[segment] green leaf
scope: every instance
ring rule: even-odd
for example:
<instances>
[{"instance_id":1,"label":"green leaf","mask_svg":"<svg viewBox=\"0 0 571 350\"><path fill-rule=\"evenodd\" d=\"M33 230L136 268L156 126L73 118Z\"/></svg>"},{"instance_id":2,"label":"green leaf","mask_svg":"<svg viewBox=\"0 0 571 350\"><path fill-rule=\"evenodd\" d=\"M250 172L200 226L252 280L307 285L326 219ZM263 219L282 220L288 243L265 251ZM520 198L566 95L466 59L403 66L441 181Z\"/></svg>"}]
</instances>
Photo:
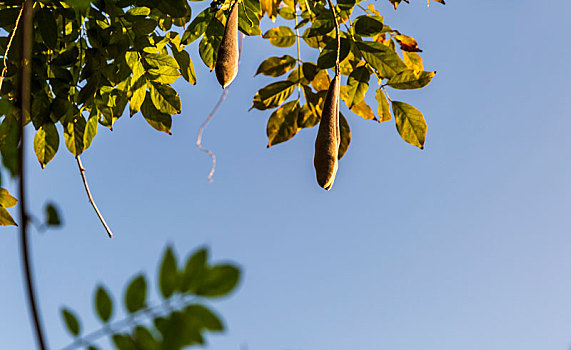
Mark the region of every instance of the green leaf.
<instances>
[{"instance_id":1,"label":"green leaf","mask_svg":"<svg viewBox=\"0 0 571 350\"><path fill-rule=\"evenodd\" d=\"M224 31L224 27L221 22L217 18L213 18L206 29L204 36L199 44L199 53L202 60L208 68L209 67L211 71L214 69L217 55L219 47Z\"/></svg>"},{"instance_id":2,"label":"green leaf","mask_svg":"<svg viewBox=\"0 0 571 350\"><path fill-rule=\"evenodd\" d=\"M147 71L153 81L160 83L167 84L171 84L181 75L179 72L179 67L175 59L167 54L161 53L151 53L145 55L145 61L153 67Z\"/></svg>"},{"instance_id":3,"label":"green leaf","mask_svg":"<svg viewBox=\"0 0 571 350\"><path fill-rule=\"evenodd\" d=\"M196 323L194 319L190 318L183 312L175 311L164 317L159 317L154 320L155 326L161 334L162 341L162 345L161 349L181 349L187 346L198 344L204 344L204 340L201 334L201 327L200 323Z\"/></svg>"},{"instance_id":4,"label":"green leaf","mask_svg":"<svg viewBox=\"0 0 571 350\"><path fill-rule=\"evenodd\" d=\"M79 335L81 330L81 326L75 314L70 310L64 307L61 311L61 315L64 321L64 323L68 331L75 337Z\"/></svg>"},{"instance_id":5,"label":"green leaf","mask_svg":"<svg viewBox=\"0 0 571 350\"><path fill-rule=\"evenodd\" d=\"M160 267L159 280L159 285L161 294L165 298L169 298L174 292L177 289L178 275L177 263L172 247L169 246L166 250L164 254L162 262Z\"/></svg>"},{"instance_id":6,"label":"green leaf","mask_svg":"<svg viewBox=\"0 0 571 350\"><path fill-rule=\"evenodd\" d=\"M148 93L141 107L141 111L147 123L157 130L166 133L171 134L172 120L171 116L156 109Z\"/></svg>"},{"instance_id":7,"label":"green leaf","mask_svg":"<svg viewBox=\"0 0 571 350\"><path fill-rule=\"evenodd\" d=\"M38 10L35 15L37 18L38 24L39 32L45 44L51 49L58 49L58 29L56 20L52 12L47 8L45 7Z\"/></svg>"},{"instance_id":8,"label":"green leaf","mask_svg":"<svg viewBox=\"0 0 571 350\"><path fill-rule=\"evenodd\" d=\"M360 52L368 63L384 78L390 79L395 75L407 68L405 64L395 52L388 47L378 42L371 42L357 41L356 45Z\"/></svg>"},{"instance_id":9,"label":"green leaf","mask_svg":"<svg viewBox=\"0 0 571 350\"><path fill-rule=\"evenodd\" d=\"M261 36L260 21L258 15L260 9L259 0L254 1L245 1L238 3L239 7L238 24L239 30L243 33L249 36ZM254 8L253 2L257 4L257 8Z\"/></svg>"},{"instance_id":10,"label":"green leaf","mask_svg":"<svg viewBox=\"0 0 571 350\"><path fill-rule=\"evenodd\" d=\"M338 159L341 159L345 154L349 146L351 139L351 133L349 125L346 119L342 113L339 113L339 119L340 135L341 141L339 146L339 150Z\"/></svg>"},{"instance_id":11,"label":"green leaf","mask_svg":"<svg viewBox=\"0 0 571 350\"><path fill-rule=\"evenodd\" d=\"M180 72L185 80L194 85L196 84L196 77L194 69L193 63L188 52L183 49L183 50L178 51L175 47L172 51L173 56L177 62L180 68Z\"/></svg>"},{"instance_id":12,"label":"green leaf","mask_svg":"<svg viewBox=\"0 0 571 350\"><path fill-rule=\"evenodd\" d=\"M146 16L150 14L151 12L150 8L146 7L133 7L135 8L130 8L127 12L128 15L135 16Z\"/></svg>"},{"instance_id":13,"label":"green leaf","mask_svg":"<svg viewBox=\"0 0 571 350\"><path fill-rule=\"evenodd\" d=\"M129 100L130 110L130 114L131 116L135 114L140 110L143 103L145 99L147 92L146 86L147 86L145 77L140 77L135 84L131 87L132 92L132 96Z\"/></svg>"},{"instance_id":14,"label":"green leaf","mask_svg":"<svg viewBox=\"0 0 571 350\"><path fill-rule=\"evenodd\" d=\"M10 214L4 207L0 206L0 226L5 226L12 225L17 226L16 222L14 220Z\"/></svg>"},{"instance_id":15,"label":"green leaf","mask_svg":"<svg viewBox=\"0 0 571 350\"><path fill-rule=\"evenodd\" d=\"M5 208L9 208L13 207L17 204L18 200L9 193L8 190L4 189L5 188L0 188L0 206L4 207Z\"/></svg>"},{"instance_id":16,"label":"green leaf","mask_svg":"<svg viewBox=\"0 0 571 350\"><path fill-rule=\"evenodd\" d=\"M290 81L280 81L268 85L257 92L253 99L253 106L249 109L255 108L260 110L264 110L276 107L285 101L293 92L295 88L295 83Z\"/></svg>"},{"instance_id":17,"label":"green leaf","mask_svg":"<svg viewBox=\"0 0 571 350\"><path fill-rule=\"evenodd\" d=\"M190 256L187 260L183 274L180 283L181 291L186 292L193 292L197 290L207 269L207 250L203 248L198 250Z\"/></svg>"},{"instance_id":18,"label":"green leaf","mask_svg":"<svg viewBox=\"0 0 571 350\"><path fill-rule=\"evenodd\" d=\"M84 149L85 149L89 148L93 140L97 133L98 124L99 125L97 116L91 116L87 121L85 128L84 135L84 139L83 141L84 145Z\"/></svg>"},{"instance_id":19,"label":"green leaf","mask_svg":"<svg viewBox=\"0 0 571 350\"><path fill-rule=\"evenodd\" d=\"M277 77L282 75L286 73L295 67L297 60L293 57L289 55L284 55L280 57L274 56L270 57L263 61L258 68L255 75L262 74L268 76Z\"/></svg>"},{"instance_id":20,"label":"green leaf","mask_svg":"<svg viewBox=\"0 0 571 350\"><path fill-rule=\"evenodd\" d=\"M411 89L419 89L428 85L436 73L435 72L419 71L408 69L397 74L390 79L386 84L392 88L404 90Z\"/></svg>"},{"instance_id":21,"label":"green leaf","mask_svg":"<svg viewBox=\"0 0 571 350\"><path fill-rule=\"evenodd\" d=\"M376 90L376 99L378 103L378 108L379 122L384 122L388 121L392 119L392 116L390 112L390 105L388 101L384 91L380 88Z\"/></svg>"},{"instance_id":22,"label":"green leaf","mask_svg":"<svg viewBox=\"0 0 571 350\"><path fill-rule=\"evenodd\" d=\"M354 103L350 108L351 111L361 117L368 120L375 120L376 117L371 107L366 103L364 99L358 103ZM349 87L342 85L340 88L340 97L346 104L348 107L352 102L353 98L352 94L348 93Z\"/></svg>"},{"instance_id":23,"label":"green leaf","mask_svg":"<svg viewBox=\"0 0 571 350\"><path fill-rule=\"evenodd\" d=\"M270 30L263 34L263 38L269 39L270 44L275 46L284 48L289 47L295 44L296 40L296 35L294 31L290 27L284 26L279 26L270 29Z\"/></svg>"},{"instance_id":24,"label":"green leaf","mask_svg":"<svg viewBox=\"0 0 571 350\"><path fill-rule=\"evenodd\" d=\"M160 349L160 344L155 338L151 332L146 328L142 326L136 326L133 332L133 340L137 346L137 350L155 350Z\"/></svg>"},{"instance_id":25,"label":"green leaf","mask_svg":"<svg viewBox=\"0 0 571 350\"><path fill-rule=\"evenodd\" d=\"M199 324L201 329L206 329L210 331L223 331L224 327L223 323L217 315L205 306L198 304L191 304L184 309L184 312L188 319L193 321L195 324Z\"/></svg>"},{"instance_id":26,"label":"green leaf","mask_svg":"<svg viewBox=\"0 0 571 350\"><path fill-rule=\"evenodd\" d=\"M188 26L183 34L181 41L182 44L187 45L191 43L202 36L205 32L210 22L214 17L214 13L209 7L196 16L192 22Z\"/></svg>"},{"instance_id":27,"label":"green leaf","mask_svg":"<svg viewBox=\"0 0 571 350\"><path fill-rule=\"evenodd\" d=\"M268 121L267 126L268 147L275 145L288 140L294 137L300 129L297 124L299 113L299 101L297 100L286 103L272 113Z\"/></svg>"},{"instance_id":28,"label":"green leaf","mask_svg":"<svg viewBox=\"0 0 571 350\"><path fill-rule=\"evenodd\" d=\"M64 139L66 146L71 153L75 156L79 155L83 152L85 148L84 143L84 136L86 124L84 117L80 113L67 121L64 126Z\"/></svg>"},{"instance_id":29,"label":"green leaf","mask_svg":"<svg viewBox=\"0 0 571 350\"><path fill-rule=\"evenodd\" d=\"M231 265L216 265L206 271L204 278L200 286L195 293L197 295L209 297L216 297L223 296L231 292L236 286L239 280L240 273L239 269Z\"/></svg>"},{"instance_id":30,"label":"green leaf","mask_svg":"<svg viewBox=\"0 0 571 350\"><path fill-rule=\"evenodd\" d=\"M56 227L61 226L61 221L58 209L57 208L53 203L47 203L44 210L45 210L45 217L46 215L45 225L51 227Z\"/></svg>"},{"instance_id":31,"label":"green leaf","mask_svg":"<svg viewBox=\"0 0 571 350\"><path fill-rule=\"evenodd\" d=\"M397 129L403 140L423 150L427 131L427 127L426 122L422 113L414 107L406 103L398 101L393 101L392 104L393 112L395 117Z\"/></svg>"},{"instance_id":32,"label":"green leaf","mask_svg":"<svg viewBox=\"0 0 571 350\"><path fill-rule=\"evenodd\" d=\"M108 322L112 316L113 310L113 306L111 298L105 287L101 286L97 286L95 297L95 306L97 314L100 320L104 322Z\"/></svg>"},{"instance_id":33,"label":"green leaf","mask_svg":"<svg viewBox=\"0 0 571 350\"><path fill-rule=\"evenodd\" d=\"M169 85L154 84L150 84L150 95L154 106L161 112L168 114L179 114L181 110L181 102L180 98L175 90Z\"/></svg>"},{"instance_id":34,"label":"green leaf","mask_svg":"<svg viewBox=\"0 0 571 350\"><path fill-rule=\"evenodd\" d=\"M356 34L362 36L374 36L382 31L383 27L382 19L378 17L374 16L366 15L358 16L353 23L353 27Z\"/></svg>"},{"instance_id":35,"label":"green leaf","mask_svg":"<svg viewBox=\"0 0 571 350\"><path fill-rule=\"evenodd\" d=\"M142 274L135 277L129 284L126 290L124 299L125 307L129 313L133 313L144 308L146 304L147 283L145 278Z\"/></svg>"},{"instance_id":36,"label":"green leaf","mask_svg":"<svg viewBox=\"0 0 571 350\"><path fill-rule=\"evenodd\" d=\"M349 76L347 82L348 89L347 91L349 98L347 102L349 108L351 108L356 104L362 102L367 91L369 86L370 73L368 68L362 66L355 69Z\"/></svg>"},{"instance_id":37,"label":"green leaf","mask_svg":"<svg viewBox=\"0 0 571 350\"><path fill-rule=\"evenodd\" d=\"M118 350L139 350L133 339L128 335L126 334L113 334L112 338L113 342L113 343Z\"/></svg>"},{"instance_id":38,"label":"green leaf","mask_svg":"<svg viewBox=\"0 0 571 350\"><path fill-rule=\"evenodd\" d=\"M336 40L330 40L325 46L320 54L318 58L317 65L319 68L324 69L334 67L336 62L337 42ZM349 39L341 38L340 43L341 44L339 61L341 62L348 56L350 49L350 43Z\"/></svg>"}]
</instances>

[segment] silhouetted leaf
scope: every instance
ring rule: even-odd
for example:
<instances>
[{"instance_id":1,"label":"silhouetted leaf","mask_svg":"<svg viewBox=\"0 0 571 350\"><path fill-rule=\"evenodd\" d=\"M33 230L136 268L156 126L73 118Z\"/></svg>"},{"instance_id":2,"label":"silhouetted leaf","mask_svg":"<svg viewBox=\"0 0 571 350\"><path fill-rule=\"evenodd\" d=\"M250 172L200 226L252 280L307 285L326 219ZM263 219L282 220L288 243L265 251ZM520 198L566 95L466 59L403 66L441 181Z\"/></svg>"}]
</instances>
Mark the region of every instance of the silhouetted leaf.
<instances>
[{"instance_id":1,"label":"silhouetted leaf","mask_svg":"<svg viewBox=\"0 0 571 350\"><path fill-rule=\"evenodd\" d=\"M207 250L203 248L198 250L190 256L187 260L181 280L180 285L181 291L186 292L192 292L196 291L199 287L202 280L207 269Z\"/></svg>"},{"instance_id":2,"label":"silhouetted leaf","mask_svg":"<svg viewBox=\"0 0 571 350\"><path fill-rule=\"evenodd\" d=\"M75 314L70 310L64 307L61 311L61 315L65 325L67 329L72 335L76 337L80 334L81 328L81 326Z\"/></svg>"},{"instance_id":3,"label":"silhouetted leaf","mask_svg":"<svg viewBox=\"0 0 571 350\"><path fill-rule=\"evenodd\" d=\"M223 296L231 292L235 287L239 281L240 271L235 266L229 265L217 265L208 269L205 274L202 282L195 294L210 297L216 297Z\"/></svg>"},{"instance_id":4,"label":"silhouetted leaf","mask_svg":"<svg viewBox=\"0 0 571 350\"><path fill-rule=\"evenodd\" d=\"M144 275L138 275L130 282L126 290L124 300L126 309L129 313L133 313L145 307L146 303L147 283Z\"/></svg>"},{"instance_id":5,"label":"silhouetted leaf","mask_svg":"<svg viewBox=\"0 0 571 350\"><path fill-rule=\"evenodd\" d=\"M58 209L57 208L54 203L47 203L45 207L45 218L46 216L45 224L46 226L55 227L61 226L61 221Z\"/></svg>"},{"instance_id":6,"label":"silhouetted leaf","mask_svg":"<svg viewBox=\"0 0 571 350\"><path fill-rule=\"evenodd\" d=\"M95 296L95 306L98 317L104 322L108 322L112 316L113 310L113 306L111 298L105 287L100 285L97 288Z\"/></svg>"},{"instance_id":7,"label":"silhouetted leaf","mask_svg":"<svg viewBox=\"0 0 571 350\"><path fill-rule=\"evenodd\" d=\"M165 299L171 296L177 288L178 276L177 263L172 248L168 247L165 252L163 258L160 268L159 279L160 292Z\"/></svg>"}]
</instances>

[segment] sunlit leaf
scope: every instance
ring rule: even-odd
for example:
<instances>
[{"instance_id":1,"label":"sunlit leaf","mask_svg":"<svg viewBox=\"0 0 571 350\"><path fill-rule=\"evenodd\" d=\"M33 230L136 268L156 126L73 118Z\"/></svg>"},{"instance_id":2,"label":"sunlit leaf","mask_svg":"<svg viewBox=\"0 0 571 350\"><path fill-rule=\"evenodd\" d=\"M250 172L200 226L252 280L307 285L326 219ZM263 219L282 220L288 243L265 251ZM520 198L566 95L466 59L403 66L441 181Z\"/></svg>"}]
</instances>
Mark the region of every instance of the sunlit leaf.
<instances>
[{"instance_id":1,"label":"sunlit leaf","mask_svg":"<svg viewBox=\"0 0 571 350\"><path fill-rule=\"evenodd\" d=\"M2 206L0 206L0 226L5 226L12 225L17 226L16 222L14 220L8 211Z\"/></svg>"},{"instance_id":2,"label":"sunlit leaf","mask_svg":"<svg viewBox=\"0 0 571 350\"><path fill-rule=\"evenodd\" d=\"M363 66L362 66L355 69L349 76L347 80L347 93L349 98L347 102L348 107L350 108L354 105L360 103L364 98L369 86L370 74L369 69Z\"/></svg>"},{"instance_id":3,"label":"sunlit leaf","mask_svg":"<svg viewBox=\"0 0 571 350\"><path fill-rule=\"evenodd\" d=\"M426 136L427 128L426 122L422 113L414 107L406 103L398 101L393 101L392 104L393 112L395 117L397 129L403 140L413 145L423 149Z\"/></svg>"},{"instance_id":4,"label":"sunlit leaf","mask_svg":"<svg viewBox=\"0 0 571 350\"><path fill-rule=\"evenodd\" d=\"M75 156L79 155L83 152L85 148L84 141L84 136L86 124L85 118L80 114L70 118L65 124L64 129L64 139L66 146L71 153Z\"/></svg>"},{"instance_id":5,"label":"sunlit leaf","mask_svg":"<svg viewBox=\"0 0 571 350\"><path fill-rule=\"evenodd\" d=\"M409 89L418 89L426 86L429 84L436 73L435 72L419 71L409 69L401 72L392 77L386 84L392 88L404 90Z\"/></svg>"},{"instance_id":6,"label":"sunlit leaf","mask_svg":"<svg viewBox=\"0 0 571 350\"><path fill-rule=\"evenodd\" d=\"M255 75L261 74L269 76L276 77L280 76L286 73L295 67L297 60L293 57L289 55L284 55L280 57L273 56L268 58L261 63L257 70Z\"/></svg>"},{"instance_id":7,"label":"sunlit leaf","mask_svg":"<svg viewBox=\"0 0 571 350\"><path fill-rule=\"evenodd\" d=\"M177 93L170 85L158 84L150 84L150 94L153 104L157 110L166 114L179 114L181 110L181 102L180 98Z\"/></svg>"},{"instance_id":8,"label":"sunlit leaf","mask_svg":"<svg viewBox=\"0 0 571 350\"><path fill-rule=\"evenodd\" d=\"M288 140L295 136L299 129L297 125L299 110L299 102L295 100L286 103L273 112L268 120L267 127L268 147L275 145Z\"/></svg>"},{"instance_id":9,"label":"sunlit leaf","mask_svg":"<svg viewBox=\"0 0 571 350\"><path fill-rule=\"evenodd\" d=\"M357 41L356 44L361 53L365 59L373 68L377 70L382 77L389 79L398 73L406 69L407 67L398 55L392 50L383 44L376 42L371 42Z\"/></svg>"},{"instance_id":10,"label":"sunlit leaf","mask_svg":"<svg viewBox=\"0 0 571 350\"><path fill-rule=\"evenodd\" d=\"M376 90L376 99L378 103L378 110L379 122L383 122L388 121L392 119L392 116L390 112L390 105L384 91L380 88Z\"/></svg>"},{"instance_id":11,"label":"sunlit leaf","mask_svg":"<svg viewBox=\"0 0 571 350\"><path fill-rule=\"evenodd\" d=\"M7 208L9 208L13 207L17 204L18 200L9 193L8 190L4 189L5 188L0 188L0 206Z\"/></svg>"},{"instance_id":12,"label":"sunlit leaf","mask_svg":"<svg viewBox=\"0 0 571 350\"><path fill-rule=\"evenodd\" d=\"M255 108L260 110L264 110L276 107L285 101L293 92L295 88L295 83L290 81L281 81L270 84L259 90L256 94L253 99L253 104L251 108Z\"/></svg>"},{"instance_id":13,"label":"sunlit leaf","mask_svg":"<svg viewBox=\"0 0 571 350\"><path fill-rule=\"evenodd\" d=\"M383 28L383 24L381 18L369 15L364 15L357 17L353 23L353 27L355 31L355 34L363 36L372 36L378 33L380 33Z\"/></svg>"},{"instance_id":14,"label":"sunlit leaf","mask_svg":"<svg viewBox=\"0 0 571 350\"><path fill-rule=\"evenodd\" d=\"M279 26L270 29L265 33L263 34L263 38L269 39L269 42L273 45L279 47L289 47L295 44L296 40L296 36L294 31L289 27L283 26Z\"/></svg>"}]
</instances>

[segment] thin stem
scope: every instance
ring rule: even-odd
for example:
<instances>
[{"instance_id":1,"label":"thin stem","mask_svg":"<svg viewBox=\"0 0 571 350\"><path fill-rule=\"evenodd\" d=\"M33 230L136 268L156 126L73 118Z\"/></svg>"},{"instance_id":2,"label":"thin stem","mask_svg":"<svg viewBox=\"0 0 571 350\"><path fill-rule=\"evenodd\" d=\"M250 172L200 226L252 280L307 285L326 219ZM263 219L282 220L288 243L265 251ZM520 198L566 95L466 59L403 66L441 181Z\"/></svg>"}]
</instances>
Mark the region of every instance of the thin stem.
<instances>
[{"instance_id":1,"label":"thin stem","mask_svg":"<svg viewBox=\"0 0 571 350\"><path fill-rule=\"evenodd\" d=\"M83 347L87 344L91 344L97 340L109 334L114 334L127 327L139 324L141 322L135 322L138 317L146 317L152 320L152 319L156 317L161 310L167 310L169 298L161 303L153 306L146 307L122 319L110 324L106 324L102 327L86 335L76 339L70 344L63 348L62 350L71 350ZM180 309L196 301L199 298L193 297L194 298L181 299L181 304L177 307Z\"/></svg>"},{"instance_id":2,"label":"thin stem","mask_svg":"<svg viewBox=\"0 0 571 350\"><path fill-rule=\"evenodd\" d=\"M331 0L327 0L334 19L336 36L337 40L336 62L335 69L335 74L338 75L340 74L340 40L339 23L335 12L335 8Z\"/></svg>"},{"instance_id":3,"label":"thin stem","mask_svg":"<svg viewBox=\"0 0 571 350\"><path fill-rule=\"evenodd\" d=\"M224 89L224 90L218 101L211 112L207 117L200 127L199 132L197 136L196 145L199 150L208 154L212 160L212 164L211 169L208 175L208 180L211 184L213 181L213 176L215 172L216 162L216 157L214 153L208 149L202 146L202 139L204 131L206 127L214 116L220 106L225 99L227 95L232 84L231 84ZM245 35L241 33L240 35L239 54L238 64L240 64L242 53L243 42Z\"/></svg>"},{"instance_id":4,"label":"thin stem","mask_svg":"<svg viewBox=\"0 0 571 350\"><path fill-rule=\"evenodd\" d=\"M24 9L24 6L22 6L16 19L15 25L7 45L6 50L4 53L3 62L3 68L0 75L0 90L1 90L4 78L7 71L7 62L8 54L10 49L18 27L18 25Z\"/></svg>"},{"instance_id":5,"label":"thin stem","mask_svg":"<svg viewBox=\"0 0 571 350\"><path fill-rule=\"evenodd\" d=\"M300 64L301 60L300 45L299 41L300 41L299 29L297 27L298 23L297 12L297 0L295 3L295 10L296 14L295 18L296 36L297 52L298 60L297 58L298 82L298 100L300 99L301 95L301 83L300 85L301 79L301 71Z\"/></svg>"},{"instance_id":6,"label":"thin stem","mask_svg":"<svg viewBox=\"0 0 571 350\"><path fill-rule=\"evenodd\" d=\"M21 104L20 115L20 136L19 159L19 193L20 201L19 205L20 213L20 230L21 240L20 242L21 254L27 291L28 301L35 331L37 345L42 350L46 350L47 348L41 325L32 276L33 276L29 248L28 233L27 229L28 225L28 220L26 200L25 173L25 130L26 121L30 115L31 97L31 69L32 47L32 36L33 4L31 0L25 0L22 5L23 24L22 25L22 43L21 47L22 53L21 83L20 100Z\"/></svg>"},{"instance_id":7,"label":"thin stem","mask_svg":"<svg viewBox=\"0 0 571 350\"><path fill-rule=\"evenodd\" d=\"M87 195L89 200L99 219L107 232L109 238L113 238L113 233L107 224L103 216L99 210L92 196L87 180L85 173L85 169L83 166L80 156L78 155L76 158L78 166Z\"/></svg>"}]
</instances>

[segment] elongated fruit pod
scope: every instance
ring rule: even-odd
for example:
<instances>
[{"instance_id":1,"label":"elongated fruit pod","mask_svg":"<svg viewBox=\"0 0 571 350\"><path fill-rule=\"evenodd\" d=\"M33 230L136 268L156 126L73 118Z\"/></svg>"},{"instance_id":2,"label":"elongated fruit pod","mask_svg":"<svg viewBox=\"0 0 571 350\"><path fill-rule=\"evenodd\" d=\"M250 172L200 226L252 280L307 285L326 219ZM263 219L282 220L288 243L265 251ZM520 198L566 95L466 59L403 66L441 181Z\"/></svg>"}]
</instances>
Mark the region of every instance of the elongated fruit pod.
<instances>
[{"instance_id":1,"label":"elongated fruit pod","mask_svg":"<svg viewBox=\"0 0 571 350\"><path fill-rule=\"evenodd\" d=\"M323 188L328 190L332 187L338 167L338 154L340 141L339 118L339 104L340 78L337 74L331 82L325 99L320 123L315 144L314 166L316 171L316 176L318 184Z\"/></svg>"},{"instance_id":2,"label":"elongated fruit pod","mask_svg":"<svg viewBox=\"0 0 571 350\"><path fill-rule=\"evenodd\" d=\"M216 77L223 88L227 87L233 81L237 74L238 70L239 53L238 42L238 0L236 0L233 5L226 23L225 30L218 50L215 68Z\"/></svg>"}]
</instances>

